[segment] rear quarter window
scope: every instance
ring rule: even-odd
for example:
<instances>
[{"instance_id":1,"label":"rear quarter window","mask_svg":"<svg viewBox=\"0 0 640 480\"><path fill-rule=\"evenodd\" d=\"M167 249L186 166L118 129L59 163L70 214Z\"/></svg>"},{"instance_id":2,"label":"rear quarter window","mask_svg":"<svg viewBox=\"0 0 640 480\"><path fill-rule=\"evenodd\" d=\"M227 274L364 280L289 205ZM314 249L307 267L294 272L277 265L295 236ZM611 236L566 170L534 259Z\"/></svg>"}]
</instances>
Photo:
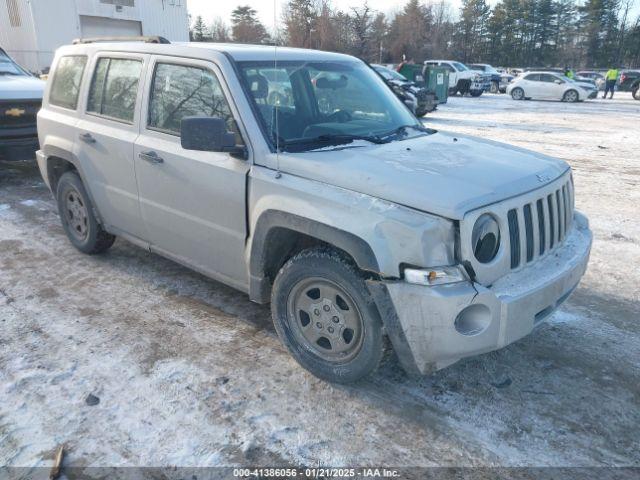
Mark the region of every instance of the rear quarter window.
<instances>
[{"instance_id":1,"label":"rear quarter window","mask_svg":"<svg viewBox=\"0 0 640 480\"><path fill-rule=\"evenodd\" d=\"M49 99L50 104L73 110L77 109L77 104L83 75L87 60L87 56L66 56L60 58L53 77Z\"/></svg>"}]
</instances>

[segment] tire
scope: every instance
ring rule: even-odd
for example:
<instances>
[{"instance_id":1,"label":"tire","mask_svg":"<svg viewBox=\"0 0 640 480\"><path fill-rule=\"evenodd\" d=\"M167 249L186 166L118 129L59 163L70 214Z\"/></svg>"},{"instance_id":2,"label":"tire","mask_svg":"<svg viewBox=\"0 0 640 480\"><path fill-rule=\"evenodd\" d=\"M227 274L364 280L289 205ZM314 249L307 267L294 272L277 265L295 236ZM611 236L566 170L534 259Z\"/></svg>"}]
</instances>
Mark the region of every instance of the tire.
<instances>
[{"instance_id":1,"label":"tire","mask_svg":"<svg viewBox=\"0 0 640 480\"><path fill-rule=\"evenodd\" d=\"M333 250L315 248L302 251L286 262L277 275L273 287L271 301L272 316L276 330L282 342L300 365L319 378L334 383L353 383L374 372L381 362L385 350L380 315L360 273L346 258Z\"/></svg>"},{"instance_id":2,"label":"tire","mask_svg":"<svg viewBox=\"0 0 640 480\"><path fill-rule=\"evenodd\" d=\"M470 90L470 94L472 97L476 97L476 98L481 96L483 92L482 90Z\"/></svg>"},{"instance_id":3,"label":"tire","mask_svg":"<svg viewBox=\"0 0 640 480\"><path fill-rule=\"evenodd\" d=\"M562 99L563 102L574 103L579 101L579 95L577 91L572 89L565 92Z\"/></svg>"},{"instance_id":4,"label":"tire","mask_svg":"<svg viewBox=\"0 0 640 480\"><path fill-rule=\"evenodd\" d=\"M98 222L91 201L79 176L74 172L66 172L60 179L57 186L56 197L62 225L71 243L82 252L90 255L103 253L113 245L116 237L106 232Z\"/></svg>"},{"instance_id":5,"label":"tire","mask_svg":"<svg viewBox=\"0 0 640 480\"><path fill-rule=\"evenodd\" d=\"M470 90L471 83L470 81L465 79L460 79L462 80L459 80L455 88L459 92L461 96L465 96Z\"/></svg>"},{"instance_id":6,"label":"tire","mask_svg":"<svg viewBox=\"0 0 640 480\"><path fill-rule=\"evenodd\" d=\"M632 91L632 95L635 100L640 100L640 85L636 85L633 89Z\"/></svg>"},{"instance_id":7,"label":"tire","mask_svg":"<svg viewBox=\"0 0 640 480\"><path fill-rule=\"evenodd\" d=\"M525 98L523 89L519 87L515 87L511 92L511 96L513 100L522 100Z\"/></svg>"},{"instance_id":8,"label":"tire","mask_svg":"<svg viewBox=\"0 0 640 480\"><path fill-rule=\"evenodd\" d=\"M495 94L499 93L500 89L499 86L499 82L497 82L493 81L492 83L491 81L490 92L491 93Z\"/></svg>"}]
</instances>

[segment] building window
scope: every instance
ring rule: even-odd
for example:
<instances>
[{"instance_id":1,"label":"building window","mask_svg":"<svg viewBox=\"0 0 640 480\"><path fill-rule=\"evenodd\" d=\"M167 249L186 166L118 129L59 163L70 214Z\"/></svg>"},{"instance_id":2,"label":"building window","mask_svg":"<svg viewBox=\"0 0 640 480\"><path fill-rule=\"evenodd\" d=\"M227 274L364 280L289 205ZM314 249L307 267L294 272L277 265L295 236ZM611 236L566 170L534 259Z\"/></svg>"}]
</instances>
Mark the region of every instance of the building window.
<instances>
[{"instance_id":1,"label":"building window","mask_svg":"<svg viewBox=\"0 0 640 480\"><path fill-rule=\"evenodd\" d=\"M6 0L7 9L11 27L21 27L21 19L19 6L17 0Z\"/></svg>"}]
</instances>

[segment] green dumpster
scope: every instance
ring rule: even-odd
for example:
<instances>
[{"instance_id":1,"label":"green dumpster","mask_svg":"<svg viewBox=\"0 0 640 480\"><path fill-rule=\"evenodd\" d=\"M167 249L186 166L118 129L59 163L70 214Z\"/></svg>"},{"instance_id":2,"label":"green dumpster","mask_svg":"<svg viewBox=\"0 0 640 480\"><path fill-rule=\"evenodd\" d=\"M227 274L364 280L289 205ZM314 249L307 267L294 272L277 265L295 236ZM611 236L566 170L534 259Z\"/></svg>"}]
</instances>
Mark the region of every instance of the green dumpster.
<instances>
[{"instance_id":1,"label":"green dumpster","mask_svg":"<svg viewBox=\"0 0 640 480\"><path fill-rule=\"evenodd\" d=\"M429 92L434 92L438 104L446 103L448 98L448 84L449 86L448 72L445 68L436 66L424 66L420 64L404 64L398 72L409 80L424 88Z\"/></svg>"},{"instance_id":2,"label":"green dumpster","mask_svg":"<svg viewBox=\"0 0 640 480\"><path fill-rule=\"evenodd\" d=\"M448 97L449 85L448 71L444 67L430 66L425 66L422 75L427 89L434 91L439 104L443 104L447 102Z\"/></svg>"}]
</instances>

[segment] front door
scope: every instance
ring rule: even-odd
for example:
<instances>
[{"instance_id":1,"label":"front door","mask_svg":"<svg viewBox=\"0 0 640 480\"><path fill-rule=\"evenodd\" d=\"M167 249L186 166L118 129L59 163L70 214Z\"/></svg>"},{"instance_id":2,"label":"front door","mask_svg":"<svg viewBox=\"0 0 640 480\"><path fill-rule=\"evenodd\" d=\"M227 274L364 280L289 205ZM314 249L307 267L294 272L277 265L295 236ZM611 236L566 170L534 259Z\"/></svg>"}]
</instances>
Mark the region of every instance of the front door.
<instances>
[{"instance_id":1,"label":"front door","mask_svg":"<svg viewBox=\"0 0 640 480\"><path fill-rule=\"evenodd\" d=\"M236 287L246 290L247 272L244 256L246 235L246 180L250 165L247 160L234 157L227 153L191 151L182 148L180 138L181 119L187 116L206 116L224 118L227 122L229 130L235 132L238 144L243 144L234 112L228 100L228 92L217 67L209 62L159 57L152 58L152 73L148 78L143 110L144 121L134 151L141 213L152 248Z\"/></svg>"},{"instance_id":2,"label":"front door","mask_svg":"<svg viewBox=\"0 0 640 480\"><path fill-rule=\"evenodd\" d=\"M541 84L544 85L544 98L551 99L555 100L562 99L564 93L565 87L565 81L555 75L549 74L541 74Z\"/></svg>"},{"instance_id":3,"label":"front door","mask_svg":"<svg viewBox=\"0 0 640 480\"><path fill-rule=\"evenodd\" d=\"M77 125L76 152L85 171L85 176L90 183L89 187L104 222L108 226L137 237L142 237L145 231L140 215L133 155L135 142L139 133L139 117L141 97L139 86L144 83L145 64L150 60L150 56L120 53L114 54L103 53L95 58L92 64L88 96L83 104L85 113L81 117Z\"/></svg>"}]
</instances>

